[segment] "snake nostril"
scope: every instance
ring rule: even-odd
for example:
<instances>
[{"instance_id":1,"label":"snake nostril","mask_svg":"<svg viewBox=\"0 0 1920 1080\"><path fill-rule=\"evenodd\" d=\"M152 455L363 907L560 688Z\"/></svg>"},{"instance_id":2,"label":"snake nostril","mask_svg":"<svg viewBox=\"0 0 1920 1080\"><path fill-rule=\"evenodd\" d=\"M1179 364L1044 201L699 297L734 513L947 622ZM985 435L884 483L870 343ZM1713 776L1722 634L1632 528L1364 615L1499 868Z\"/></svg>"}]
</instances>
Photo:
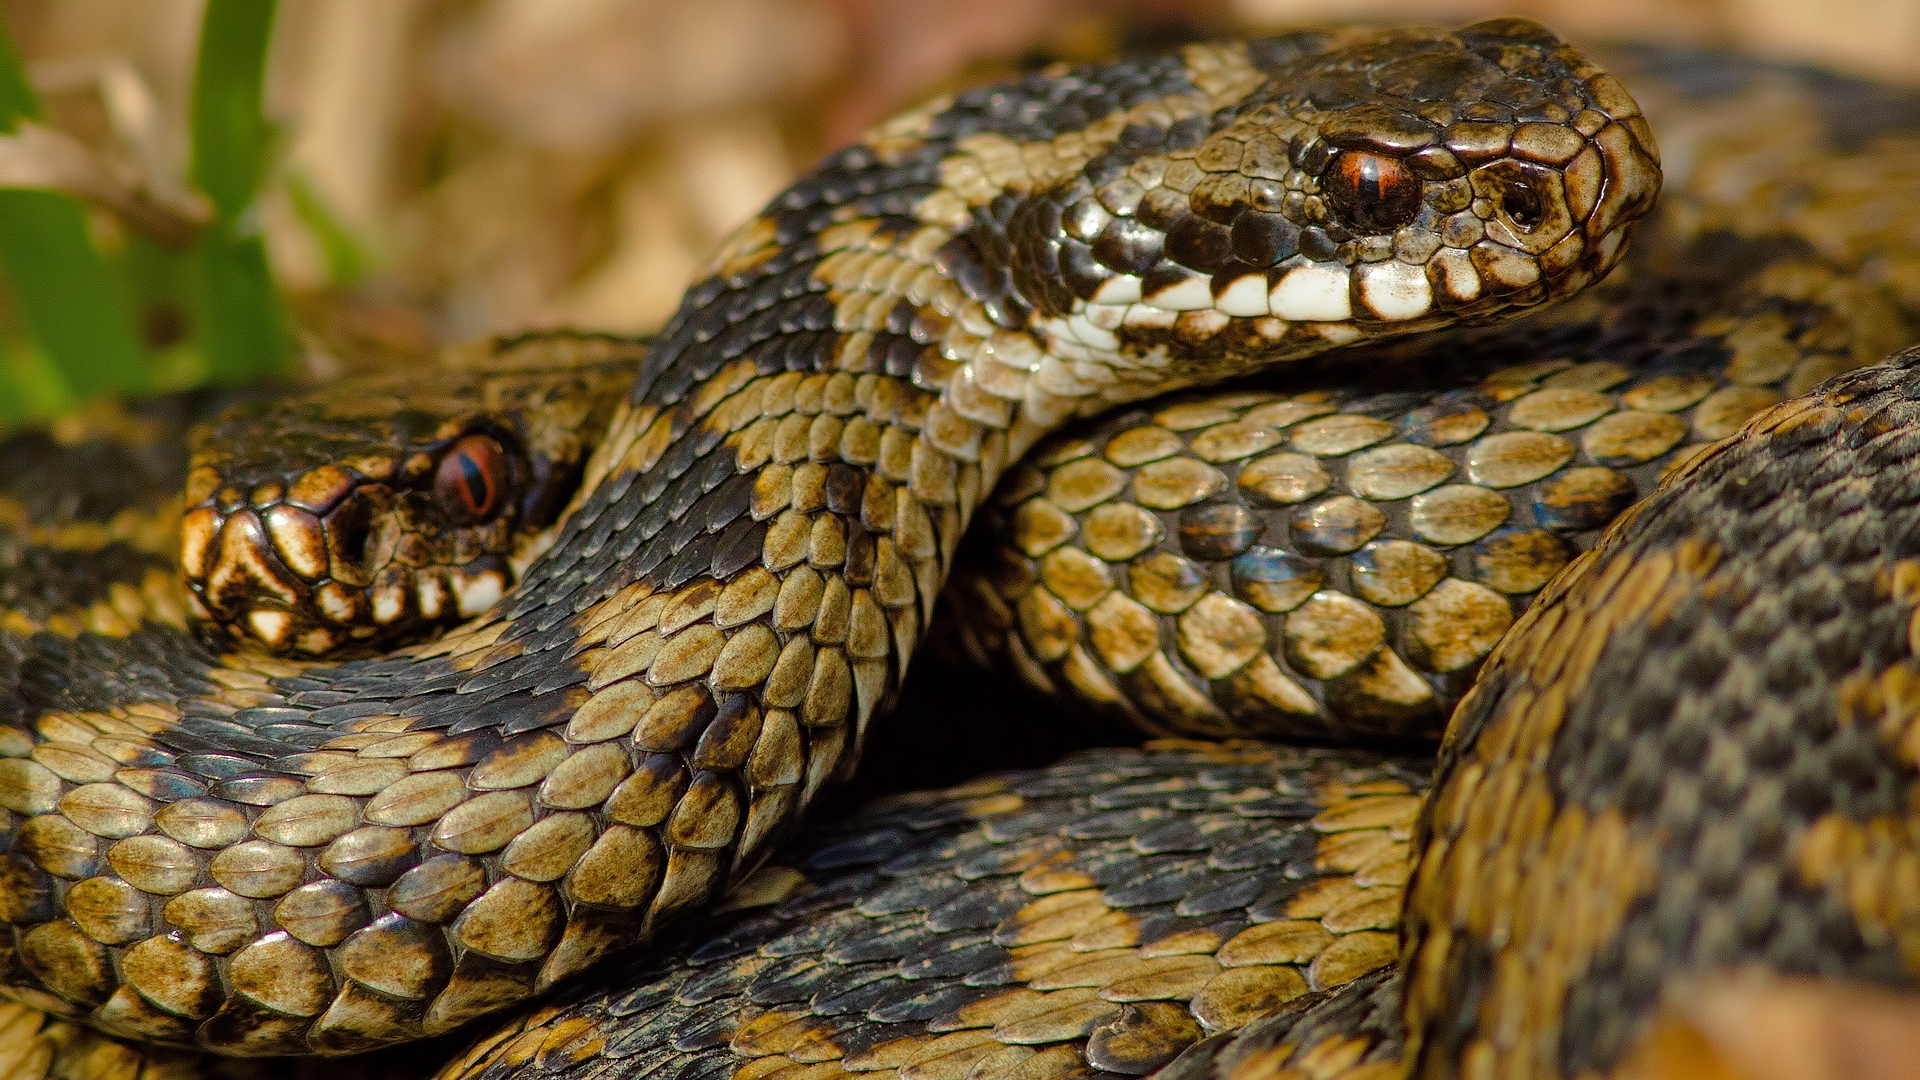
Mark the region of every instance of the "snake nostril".
<instances>
[{"instance_id":1,"label":"snake nostril","mask_svg":"<svg viewBox=\"0 0 1920 1080\"><path fill-rule=\"evenodd\" d=\"M1541 223L1545 216L1545 210L1540 195L1533 186L1523 181L1514 181L1505 190L1501 198L1501 210L1520 229L1530 232Z\"/></svg>"},{"instance_id":2,"label":"snake nostril","mask_svg":"<svg viewBox=\"0 0 1920 1080\"><path fill-rule=\"evenodd\" d=\"M340 504L325 520L329 569L334 578L355 586L370 585L376 573L392 556L398 541L399 529L388 507L385 489L361 489Z\"/></svg>"},{"instance_id":3,"label":"snake nostril","mask_svg":"<svg viewBox=\"0 0 1920 1080\"><path fill-rule=\"evenodd\" d=\"M369 524L364 518L357 515L353 518L342 523L337 535L336 551L344 560L357 564L364 564L370 531Z\"/></svg>"}]
</instances>

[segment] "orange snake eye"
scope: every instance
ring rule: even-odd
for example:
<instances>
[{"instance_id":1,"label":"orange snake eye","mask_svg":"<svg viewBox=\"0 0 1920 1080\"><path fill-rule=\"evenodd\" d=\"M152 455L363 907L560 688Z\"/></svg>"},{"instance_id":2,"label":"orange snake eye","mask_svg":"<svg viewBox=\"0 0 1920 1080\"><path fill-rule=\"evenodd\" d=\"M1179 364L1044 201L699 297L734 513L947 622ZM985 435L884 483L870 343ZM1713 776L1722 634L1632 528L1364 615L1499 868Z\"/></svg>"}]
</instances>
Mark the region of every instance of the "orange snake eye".
<instances>
[{"instance_id":1,"label":"orange snake eye","mask_svg":"<svg viewBox=\"0 0 1920 1080\"><path fill-rule=\"evenodd\" d=\"M466 435L457 441L439 464L434 481L434 494L443 509L458 522L465 523L477 522L493 516L502 507L507 462L505 452L495 439L486 435Z\"/></svg>"},{"instance_id":2,"label":"orange snake eye","mask_svg":"<svg viewBox=\"0 0 1920 1080\"><path fill-rule=\"evenodd\" d=\"M1382 233L1391 231L1411 221L1417 215L1422 199L1422 184L1405 165L1396 159L1364 151L1351 150L1340 153L1328 167L1323 184L1325 196L1343 222L1367 232Z\"/></svg>"}]
</instances>

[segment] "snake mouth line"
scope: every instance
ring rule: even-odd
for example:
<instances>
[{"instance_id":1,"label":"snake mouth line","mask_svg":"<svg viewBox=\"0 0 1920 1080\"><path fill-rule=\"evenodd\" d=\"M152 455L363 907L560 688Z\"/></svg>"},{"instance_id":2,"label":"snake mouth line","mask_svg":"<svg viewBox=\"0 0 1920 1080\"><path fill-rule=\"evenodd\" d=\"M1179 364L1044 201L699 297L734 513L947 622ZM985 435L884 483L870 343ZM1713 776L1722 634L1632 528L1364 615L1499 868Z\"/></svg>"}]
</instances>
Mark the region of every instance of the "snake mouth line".
<instances>
[{"instance_id":1,"label":"snake mouth line","mask_svg":"<svg viewBox=\"0 0 1920 1080\"><path fill-rule=\"evenodd\" d=\"M1467 30L1456 40L1417 31L1353 39L1308 35L1245 46L1191 47L1182 59L1191 84L1081 130L1045 137L1043 123L1008 133L957 118L992 97L950 99L880 129L836 164L851 177L879 167L912 168L937 149L939 185L913 207L923 230L854 221L821 233L839 251L817 266L845 330L868 332L842 350L923 386L952 387L943 407L992 428L1009 398L1040 425L1181 385L1206 382L1363 340L1504 314L1582 289L1618 261L1629 223L1649 209L1661 183L1656 149L1646 121L1620 83L1540 33L1536 57L1507 72L1476 51L1476 33L1522 39L1538 30L1514 22ZM980 308L972 324L928 288L888 311L882 280L910 283L923 267L948 280ZM716 265L736 276L777 253L778 215L746 228ZM971 455L959 440L941 448Z\"/></svg>"},{"instance_id":2,"label":"snake mouth line","mask_svg":"<svg viewBox=\"0 0 1920 1080\"><path fill-rule=\"evenodd\" d=\"M331 654L350 641L372 642L381 630L410 615L428 624L447 623L477 616L491 607L511 587L512 579L505 560L491 557L455 567L443 575L424 573L417 567L383 569L367 583L367 598L332 579L297 580L276 553L263 546L261 528L244 513L225 524L218 542L220 558L195 597L195 616L211 620L233 605L226 599L239 592L253 603L244 611L244 623L258 645L313 655ZM300 629L295 606L308 596L331 620L354 628L343 630L326 627ZM269 606L263 595L285 597L285 606ZM212 600L218 607L207 606L202 596Z\"/></svg>"}]
</instances>

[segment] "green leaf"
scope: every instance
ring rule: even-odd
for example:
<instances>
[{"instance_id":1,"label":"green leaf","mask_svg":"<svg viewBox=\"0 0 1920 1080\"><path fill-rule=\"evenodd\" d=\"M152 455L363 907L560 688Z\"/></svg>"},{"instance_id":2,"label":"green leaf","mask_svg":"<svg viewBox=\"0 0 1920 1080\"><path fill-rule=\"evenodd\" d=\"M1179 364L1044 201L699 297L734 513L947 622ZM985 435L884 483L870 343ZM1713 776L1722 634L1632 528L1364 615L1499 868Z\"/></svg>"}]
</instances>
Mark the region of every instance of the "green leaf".
<instances>
[{"instance_id":1,"label":"green leaf","mask_svg":"<svg viewBox=\"0 0 1920 1080\"><path fill-rule=\"evenodd\" d=\"M191 179L213 202L217 218L194 251L198 324L209 375L216 383L246 383L281 369L292 355L292 340L269 269L259 225L258 192L266 166L272 131L261 110L261 89L275 6L274 0L209 0L204 16L191 111L192 141Z\"/></svg>"},{"instance_id":2,"label":"green leaf","mask_svg":"<svg viewBox=\"0 0 1920 1080\"><path fill-rule=\"evenodd\" d=\"M192 157L189 177L213 202L222 221L236 221L254 202L266 161L270 131L260 107L265 62L275 8L275 0L210 0L205 10L191 106Z\"/></svg>"},{"instance_id":3,"label":"green leaf","mask_svg":"<svg viewBox=\"0 0 1920 1080\"><path fill-rule=\"evenodd\" d=\"M30 337L76 395L83 397L110 391L137 392L146 387L145 372L132 324L121 296L104 261L89 240L83 210L72 199L50 191L0 190L0 263L16 297Z\"/></svg>"},{"instance_id":4,"label":"green leaf","mask_svg":"<svg viewBox=\"0 0 1920 1080\"><path fill-rule=\"evenodd\" d=\"M0 189L0 271L6 276L38 362L51 365L51 373L14 372L37 386L64 386L67 392L83 396L108 391L138 392L147 385L140 349L127 308L106 263L89 239L84 208L68 196L44 190ZM20 119L38 118L39 108L4 25L0 23L0 130L12 132Z\"/></svg>"}]
</instances>

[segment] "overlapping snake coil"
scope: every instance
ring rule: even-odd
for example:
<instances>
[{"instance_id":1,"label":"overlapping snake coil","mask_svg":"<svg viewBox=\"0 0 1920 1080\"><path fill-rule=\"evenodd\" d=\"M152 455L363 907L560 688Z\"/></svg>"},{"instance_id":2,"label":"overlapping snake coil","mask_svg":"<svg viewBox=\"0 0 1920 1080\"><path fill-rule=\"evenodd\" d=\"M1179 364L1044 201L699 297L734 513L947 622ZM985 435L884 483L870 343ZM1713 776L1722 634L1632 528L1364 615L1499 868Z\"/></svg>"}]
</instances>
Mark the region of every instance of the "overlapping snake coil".
<instances>
[{"instance_id":1,"label":"overlapping snake coil","mask_svg":"<svg viewBox=\"0 0 1920 1080\"><path fill-rule=\"evenodd\" d=\"M1920 109L1911 95L1710 53L1631 50L1601 65L1531 24L1508 20L1451 31L1317 31L1039 75L934 103L829 158L736 235L655 342L554 334L465 352L438 373L244 405L182 444L204 402L163 402L0 444L0 914L0 1074L28 1077L227 1074L216 1054L381 1053L316 1068L442 1075L1035 1080L1158 1070L1316 1076L1606 1074L1688 978L1737 965L1904 984L1920 969L1920 859L1910 824L1920 695L1908 629L1920 586L1920 487L1907 477L1920 434L1906 388L1920 287ZM776 850L818 792L851 773L952 572L946 646L1170 740L886 801ZM1448 730L1433 791L1418 746ZM636 941L650 944L585 981L568 979ZM1057 426L1118 407L1132 409L1042 442ZM544 994L531 1012L446 1033Z\"/></svg>"}]
</instances>

